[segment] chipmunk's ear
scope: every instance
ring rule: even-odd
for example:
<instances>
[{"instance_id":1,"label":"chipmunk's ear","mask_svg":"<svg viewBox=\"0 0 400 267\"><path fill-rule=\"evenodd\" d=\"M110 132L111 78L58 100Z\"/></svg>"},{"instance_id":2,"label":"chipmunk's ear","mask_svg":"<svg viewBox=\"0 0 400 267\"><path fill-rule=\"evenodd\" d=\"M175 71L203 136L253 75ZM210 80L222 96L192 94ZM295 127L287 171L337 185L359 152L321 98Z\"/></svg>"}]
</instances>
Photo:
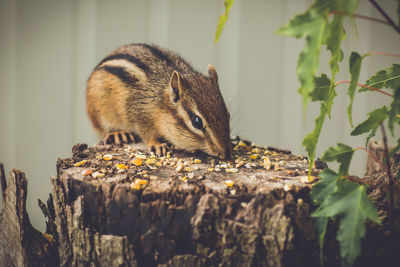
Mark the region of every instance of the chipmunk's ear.
<instances>
[{"instance_id":1,"label":"chipmunk's ear","mask_svg":"<svg viewBox=\"0 0 400 267\"><path fill-rule=\"evenodd\" d=\"M180 74L176 71L175 70L172 74L170 81L168 93L170 98L171 102L176 103L183 97L184 91L183 86L182 88L182 83Z\"/></svg>"},{"instance_id":2,"label":"chipmunk's ear","mask_svg":"<svg viewBox=\"0 0 400 267\"><path fill-rule=\"evenodd\" d=\"M208 70L208 74L211 79L216 83L218 83L218 76L216 71L214 67L210 64L209 63L207 70Z\"/></svg>"}]
</instances>

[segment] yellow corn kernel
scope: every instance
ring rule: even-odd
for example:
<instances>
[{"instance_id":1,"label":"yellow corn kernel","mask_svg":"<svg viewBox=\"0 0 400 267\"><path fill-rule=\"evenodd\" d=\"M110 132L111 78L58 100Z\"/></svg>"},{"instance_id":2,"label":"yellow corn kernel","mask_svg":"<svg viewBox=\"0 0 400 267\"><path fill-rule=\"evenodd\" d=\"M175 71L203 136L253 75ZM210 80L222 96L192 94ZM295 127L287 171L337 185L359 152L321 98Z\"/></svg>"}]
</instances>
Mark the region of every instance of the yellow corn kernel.
<instances>
[{"instance_id":1,"label":"yellow corn kernel","mask_svg":"<svg viewBox=\"0 0 400 267\"><path fill-rule=\"evenodd\" d=\"M224 182L226 186L231 187L235 184L234 183L232 180L225 180L225 182Z\"/></svg>"},{"instance_id":2,"label":"yellow corn kernel","mask_svg":"<svg viewBox=\"0 0 400 267\"><path fill-rule=\"evenodd\" d=\"M105 154L107 155L103 155L103 160L104 160L108 161L113 159L113 155L109 154Z\"/></svg>"},{"instance_id":3,"label":"yellow corn kernel","mask_svg":"<svg viewBox=\"0 0 400 267\"><path fill-rule=\"evenodd\" d=\"M141 159L137 157L135 158L130 162L133 164L137 166L141 166L143 163Z\"/></svg>"},{"instance_id":4,"label":"yellow corn kernel","mask_svg":"<svg viewBox=\"0 0 400 267\"><path fill-rule=\"evenodd\" d=\"M89 175L93 173L93 171L89 169L86 169L82 171L81 174L85 176Z\"/></svg>"},{"instance_id":5,"label":"yellow corn kernel","mask_svg":"<svg viewBox=\"0 0 400 267\"><path fill-rule=\"evenodd\" d=\"M87 161L85 160L81 160L83 161L80 161L74 164L74 167L77 167L85 165Z\"/></svg>"},{"instance_id":6,"label":"yellow corn kernel","mask_svg":"<svg viewBox=\"0 0 400 267\"><path fill-rule=\"evenodd\" d=\"M127 169L127 166L124 164L117 164L115 165L117 170L123 170Z\"/></svg>"},{"instance_id":7,"label":"yellow corn kernel","mask_svg":"<svg viewBox=\"0 0 400 267\"><path fill-rule=\"evenodd\" d=\"M196 159L195 158L194 163L197 164L201 163L201 160L200 159Z\"/></svg>"},{"instance_id":8,"label":"yellow corn kernel","mask_svg":"<svg viewBox=\"0 0 400 267\"><path fill-rule=\"evenodd\" d=\"M154 158L149 158L146 160L146 164L148 165L152 165L156 163L158 161Z\"/></svg>"}]
</instances>

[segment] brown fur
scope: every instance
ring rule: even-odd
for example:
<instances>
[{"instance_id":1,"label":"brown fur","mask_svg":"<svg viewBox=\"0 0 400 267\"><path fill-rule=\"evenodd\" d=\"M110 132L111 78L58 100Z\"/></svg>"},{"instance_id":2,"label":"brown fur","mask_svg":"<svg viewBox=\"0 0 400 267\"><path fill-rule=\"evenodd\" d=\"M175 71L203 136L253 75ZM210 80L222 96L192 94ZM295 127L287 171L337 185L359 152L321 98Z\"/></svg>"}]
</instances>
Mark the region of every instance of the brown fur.
<instances>
[{"instance_id":1,"label":"brown fur","mask_svg":"<svg viewBox=\"0 0 400 267\"><path fill-rule=\"evenodd\" d=\"M104 59L95 69L89 78L87 85L87 111L90 119L95 129L103 139L110 131L120 131L133 132L139 136L148 147L160 147L159 139L163 139L179 148L190 151L201 150L209 154L225 158L230 156L232 150L230 139L229 114L219 89L217 73L210 64L208 68L208 77L196 71L183 59L178 55L155 45L139 44L131 44L120 47ZM191 121L191 114L195 114L201 118L205 127L201 130L194 128Z\"/></svg>"}]
</instances>

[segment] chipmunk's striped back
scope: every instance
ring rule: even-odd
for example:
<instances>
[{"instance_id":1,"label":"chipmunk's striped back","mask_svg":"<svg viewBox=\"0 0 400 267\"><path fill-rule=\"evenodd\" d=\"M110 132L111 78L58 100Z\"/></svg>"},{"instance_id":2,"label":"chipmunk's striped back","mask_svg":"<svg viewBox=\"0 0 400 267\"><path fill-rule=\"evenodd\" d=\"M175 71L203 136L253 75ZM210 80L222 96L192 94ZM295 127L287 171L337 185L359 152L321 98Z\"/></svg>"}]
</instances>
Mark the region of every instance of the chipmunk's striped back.
<instances>
[{"instance_id":1,"label":"chipmunk's striped back","mask_svg":"<svg viewBox=\"0 0 400 267\"><path fill-rule=\"evenodd\" d=\"M105 58L98 64L88 80L87 91L87 111L94 127L101 136L107 139L111 133L133 133L141 138L149 148L154 148L159 155L165 153L165 145L161 143L162 139L178 148L190 151L201 150L209 154L224 158L230 156L231 150L231 144L229 136L229 114L218 87L218 79L215 69L209 64L208 77L196 71L179 55L154 45L142 44L131 44L120 47ZM122 135L118 140L131 141Z\"/></svg>"}]
</instances>

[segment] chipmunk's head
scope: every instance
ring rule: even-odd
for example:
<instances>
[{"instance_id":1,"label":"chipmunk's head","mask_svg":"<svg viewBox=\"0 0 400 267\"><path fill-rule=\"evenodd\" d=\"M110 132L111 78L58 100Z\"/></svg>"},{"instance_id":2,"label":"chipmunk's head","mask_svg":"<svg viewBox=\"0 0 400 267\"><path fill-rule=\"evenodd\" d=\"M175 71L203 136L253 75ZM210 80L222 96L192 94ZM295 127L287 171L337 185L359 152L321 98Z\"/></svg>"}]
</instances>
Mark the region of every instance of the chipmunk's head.
<instances>
[{"instance_id":1,"label":"chipmunk's head","mask_svg":"<svg viewBox=\"0 0 400 267\"><path fill-rule=\"evenodd\" d=\"M197 73L193 73L187 74L174 71L171 76L169 83L165 90L164 98L167 108L168 117L163 124L163 131L165 138L177 148L192 151L200 150L208 154L225 159L230 158L232 151L232 146L230 138L230 129L229 122L230 116L219 89L217 73L213 66L209 64L207 76Z\"/></svg>"}]
</instances>

